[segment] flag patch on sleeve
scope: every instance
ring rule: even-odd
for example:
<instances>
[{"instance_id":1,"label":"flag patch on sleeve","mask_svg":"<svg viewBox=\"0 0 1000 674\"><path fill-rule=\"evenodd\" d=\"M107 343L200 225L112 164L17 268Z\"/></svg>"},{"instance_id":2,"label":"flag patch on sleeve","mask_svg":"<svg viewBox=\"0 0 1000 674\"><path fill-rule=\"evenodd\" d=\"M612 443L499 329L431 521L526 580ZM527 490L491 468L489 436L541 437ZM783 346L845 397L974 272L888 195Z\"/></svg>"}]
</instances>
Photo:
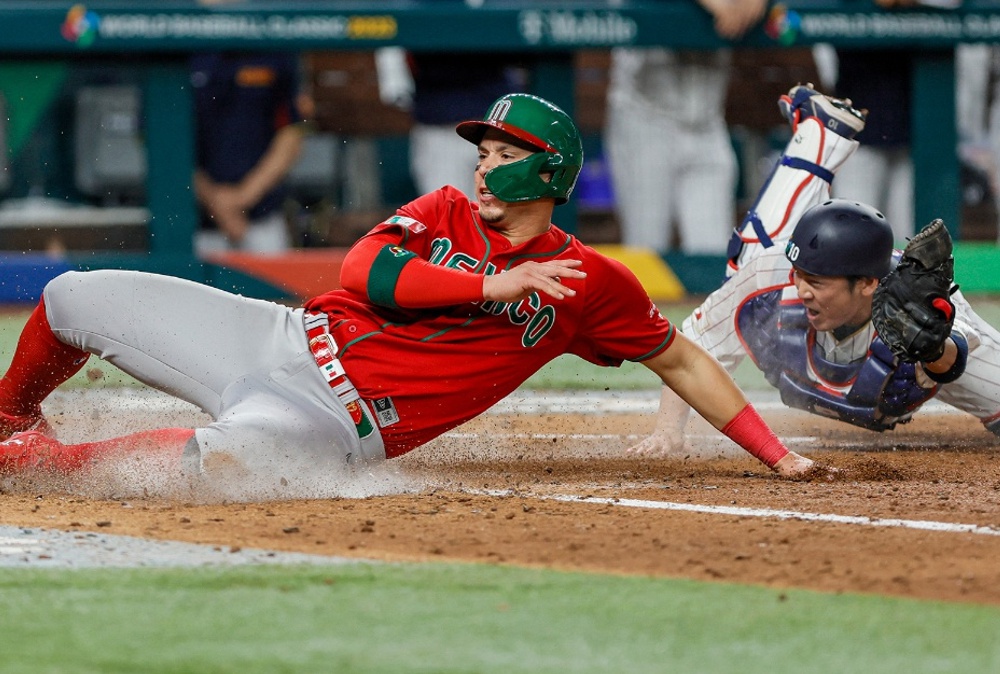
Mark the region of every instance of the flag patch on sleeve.
<instances>
[{"instance_id":1,"label":"flag patch on sleeve","mask_svg":"<svg viewBox=\"0 0 1000 674\"><path fill-rule=\"evenodd\" d=\"M423 231L427 228L424 224L412 218L396 215L385 220L382 224L402 226L414 233L418 233Z\"/></svg>"}]
</instances>

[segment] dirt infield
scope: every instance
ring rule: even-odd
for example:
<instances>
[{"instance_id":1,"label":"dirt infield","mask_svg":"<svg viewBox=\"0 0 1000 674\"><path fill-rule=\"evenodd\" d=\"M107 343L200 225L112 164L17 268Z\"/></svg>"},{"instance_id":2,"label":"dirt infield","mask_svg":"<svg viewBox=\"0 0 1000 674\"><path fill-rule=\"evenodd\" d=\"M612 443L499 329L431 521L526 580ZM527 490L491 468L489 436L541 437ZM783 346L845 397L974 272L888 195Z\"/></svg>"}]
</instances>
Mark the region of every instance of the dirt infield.
<instances>
[{"instance_id":1,"label":"dirt infield","mask_svg":"<svg viewBox=\"0 0 1000 674\"><path fill-rule=\"evenodd\" d=\"M643 408L656 405L647 395L637 405L615 404L580 415L528 407L492 413L393 463L333 485L321 499L283 496L257 503L225 498L211 503L177 493L165 496L139 483L53 485L41 478L7 479L0 487L0 524L123 534L209 544L231 549L254 548L386 560L454 560L673 577L1000 604L1000 443L973 419L936 406L896 432L877 434L763 403L762 414L793 448L843 469L837 481L789 482L775 477L698 419L689 424L689 453L685 458L651 459L628 456L623 450L651 428L652 416ZM109 433L132 429L110 428L107 419L121 417L130 405L83 406L62 401L73 413L58 411L52 416L63 437L91 432L88 422ZM161 410L152 417L147 408L142 418L197 423L198 415L182 410ZM576 404L582 409L595 406L583 395ZM130 407L149 408L141 399Z\"/></svg>"}]
</instances>

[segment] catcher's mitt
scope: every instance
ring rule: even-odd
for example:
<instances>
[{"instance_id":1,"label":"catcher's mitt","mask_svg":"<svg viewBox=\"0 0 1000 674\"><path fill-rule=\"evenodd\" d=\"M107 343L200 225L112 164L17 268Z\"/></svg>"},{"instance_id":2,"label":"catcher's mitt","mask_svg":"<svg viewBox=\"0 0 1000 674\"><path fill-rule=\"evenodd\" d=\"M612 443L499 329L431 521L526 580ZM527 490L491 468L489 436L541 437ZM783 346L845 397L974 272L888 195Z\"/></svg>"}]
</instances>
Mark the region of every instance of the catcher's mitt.
<instances>
[{"instance_id":1,"label":"catcher's mitt","mask_svg":"<svg viewBox=\"0 0 1000 674\"><path fill-rule=\"evenodd\" d=\"M897 357L906 362L932 362L941 357L954 322L954 306L948 297L959 288L954 283L954 264L951 238L941 219L935 219L909 241L896 268L881 280L873 296L872 321L881 339Z\"/></svg>"}]
</instances>

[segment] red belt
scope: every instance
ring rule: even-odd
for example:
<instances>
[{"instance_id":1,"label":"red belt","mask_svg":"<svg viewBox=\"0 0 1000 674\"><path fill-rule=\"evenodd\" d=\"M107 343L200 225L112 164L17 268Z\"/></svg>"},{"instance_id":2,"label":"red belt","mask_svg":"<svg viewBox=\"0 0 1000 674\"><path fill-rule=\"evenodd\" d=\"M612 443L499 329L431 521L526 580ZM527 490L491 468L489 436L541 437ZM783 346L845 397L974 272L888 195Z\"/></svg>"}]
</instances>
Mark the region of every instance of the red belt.
<instances>
[{"instance_id":1,"label":"red belt","mask_svg":"<svg viewBox=\"0 0 1000 674\"><path fill-rule=\"evenodd\" d=\"M360 396L356 388L346 375L342 364L337 355L339 348L329 331L329 322L325 313L306 313L304 319L306 334L310 349L322 374L335 394L345 406L355 425L359 438L364 439L374 432L375 426L368 406Z\"/></svg>"}]
</instances>

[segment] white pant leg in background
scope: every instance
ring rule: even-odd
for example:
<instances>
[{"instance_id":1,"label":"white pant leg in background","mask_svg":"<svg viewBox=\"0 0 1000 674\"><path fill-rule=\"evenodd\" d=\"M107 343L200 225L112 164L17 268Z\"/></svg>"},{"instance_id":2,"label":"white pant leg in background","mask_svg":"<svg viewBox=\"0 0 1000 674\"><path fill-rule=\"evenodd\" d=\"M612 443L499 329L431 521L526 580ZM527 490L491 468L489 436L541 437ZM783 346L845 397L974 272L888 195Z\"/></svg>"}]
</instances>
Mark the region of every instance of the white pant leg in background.
<instances>
[{"instance_id":1,"label":"white pant leg in background","mask_svg":"<svg viewBox=\"0 0 1000 674\"><path fill-rule=\"evenodd\" d=\"M896 243L905 245L905 240L914 235L913 190L913 167L907 148L887 149L861 146L857 149L852 159L841 168L833 185L833 196L858 201L872 206L883 213L891 225Z\"/></svg>"},{"instance_id":2,"label":"white pant leg in background","mask_svg":"<svg viewBox=\"0 0 1000 674\"><path fill-rule=\"evenodd\" d=\"M730 53L726 50L695 52L681 50L620 48L613 50L604 143L610 169L623 243L663 251L670 247L676 226L681 250L689 254L724 254L735 216L736 159L725 120L725 100L729 79Z\"/></svg>"},{"instance_id":3,"label":"white pant leg in background","mask_svg":"<svg viewBox=\"0 0 1000 674\"><path fill-rule=\"evenodd\" d=\"M419 194L425 194L451 184L475 201L474 173L477 162L477 150L474 145L457 134L453 125L444 125L440 126L415 123L410 132L410 169L413 180Z\"/></svg>"},{"instance_id":4,"label":"white pant leg in background","mask_svg":"<svg viewBox=\"0 0 1000 674\"><path fill-rule=\"evenodd\" d=\"M678 151L681 156L680 166L675 170L674 179L676 186L676 215L681 234L681 249L687 254L724 254L735 223L735 197L738 169L728 130L725 126L689 131L678 139Z\"/></svg>"},{"instance_id":5,"label":"white pant leg in background","mask_svg":"<svg viewBox=\"0 0 1000 674\"><path fill-rule=\"evenodd\" d=\"M622 241L625 245L649 248L656 251L667 250L671 240L674 215L674 159L670 152L665 150L678 135L672 125L652 113L647 105L628 99L611 99L609 103L605 136L605 146L622 236Z\"/></svg>"},{"instance_id":6,"label":"white pant leg in background","mask_svg":"<svg viewBox=\"0 0 1000 674\"><path fill-rule=\"evenodd\" d=\"M278 253L286 251L291 247L287 221L283 213L278 210L251 222L243 241L239 245L235 245L219 230L200 230L195 233L194 248L197 255L202 256L206 254L227 251L238 251L258 253Z\"/></svg>"},{"instance_id":7,"label":"white pant leg in background","mask_svg":"<svg viewBox=\"0 0 1000 674\"><path fill-rule=\"evenodd\" d=\"M889 189L885 215L890 218L893 229L895 239L903 248L906 241L914 235L925 223L916 223L914 208L914 170L911 156L908 150L902 149L893 150L893 154L889 167Z\"/></svg>"},{"instance_id":8,"label":"white pant leg in background","mask_svg":"<svg viewBox=\"0 0 1000 674\"><path fill-rule=\"evenodd\" d=\"M680 249L689 254L720 254L724 252L734 223L737 168L727 129L723 127L690 129L652 110L647 104L630 101L619 101L609 107L606 146L624 244L662 251L669 249L675 226L679 229Z\"/></svg>"}]
</instances>

